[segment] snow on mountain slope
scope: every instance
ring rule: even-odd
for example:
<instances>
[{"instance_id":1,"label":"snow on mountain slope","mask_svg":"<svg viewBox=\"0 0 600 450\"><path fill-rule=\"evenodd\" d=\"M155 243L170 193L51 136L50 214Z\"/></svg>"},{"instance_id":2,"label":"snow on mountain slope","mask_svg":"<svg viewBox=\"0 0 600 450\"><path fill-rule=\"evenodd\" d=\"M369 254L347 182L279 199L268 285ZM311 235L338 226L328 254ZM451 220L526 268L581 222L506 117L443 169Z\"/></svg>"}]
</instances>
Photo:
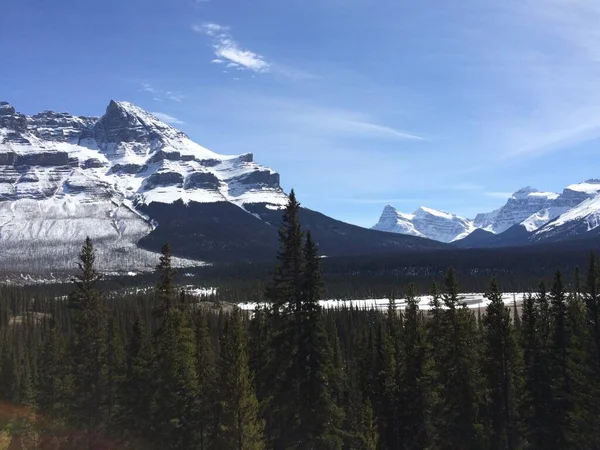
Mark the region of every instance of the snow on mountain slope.
<instances>
[{"instance_id":1,"label":"snow on mountain slope","mask_svg":"<svg viewBox=\"0 0 600 450\"><path fill-rule=\"evenodd\" d=\"M415 215L402 213L390 205L385 206L378 223L374 226L372 228L380 231L391 232L414 236L425 237L422 233L417 230L413 222Z\"/></svg>"},{"instance_id":2,"label":"snow on mountain slope","mask_svg":"<svg viewBox=\"0 0 600 450\"><path fill-rule=\"evenodd\" d=\"M537 212L526 219L521 223L525 228L528 232L532 232L538 229L550 221L564 213L570 209L564 206L550 206L552 207L545 208Z\"/></svg>"},{"instance_id":3,"label":"snow on mountain slope","mask_svg":"<svg viewBox=\"0 0 600 450\"><path fill-rule=\"evenodd\" d=\"M421 207L412 214L404 214L389 205L384 208L378 223L371 228L377 230L424 237L446 243L465 237L475 229L471 221L452 214L424 207Z\"/></svg>"},{"instance_id":4,"label":"snow on mountain slope","mask_svg":"<svg viewBox=\"0 0 600 450\"><path fill-rule=\"evenodd\" d=\"M11 257L1 259L0 268L24 264L33 259L55 258L58 253L62 255L57 267L69 265L86 235L97 241L109 243L106 258L99 257L106 270L114 270L110 263L115 260L118 266L134 252L139 253L135 243L151 231L156 224L137 210L142 206L154 203L195 202L200 203L229 202L243 209L246 204L265 203L271 208L281 208L287 199L279 184L279 174L254 162L252 153L228 156L215 153L193 142L182 132L162 122L149 113L127 102L111 101L102 117L77 117L69 114L47 111L31 116L20 114L7 102L0 102L0 245ZM36 248L19 253L19 249L33 244Z\"/></svg>"},{"instance_id":5,"label":"snow on mountain slope","mask_svg":"<svg viewBox=\"0 0 600 450\"><path fill-rule=\"evenodd\" d=\"M552 202L558 198L559 194L551 192L541 192L529 186L517 191L510 197L505 205L501 207L490 225L490 231L498 234L527 219L545 208L552 206Z\"/></svg>"},{"instance_id":6,"label":"snow on mountain slope","mask_svg":"<svg viewBox=\"0 0 600 450\"><path fill-rule=\"evenodd\" d=\"M538 230L534 235L534 240L539 240L550 239L558 237L562 238L571 235L578 235L595 229L600 226L600 193L586 200L575 207L570 209Z\"/></svg>"},{"instance_id":7,"label":"snow on mountain slope","mask_svg":"<svg viewBox=\"0 0 600 450\"><path fill-rule=\"evenodd\" d=\"M379 221L373 228L384 231L421 236L444 242L451 242L462 239L476 229L487 231L500 235L516 225L523 225L524 232L531 233L540 230L540 236L545 235L541 232L547 224L549 228L562 226L560 217L568 217L567 221L576 220L583 220L592 224L596 223L593 212L589 217L578 209L583 203L600 194L600 180L592 179L584 182L567 186L562 193L543 192L529 186L516 191L501 208L488 213L478 213L474 220L462 219L452 214L438 211L423 207L412 214L402 214L390 206L386 206ZM586 225L577 227L579 231L590 228ZM570 234L576 233L571 229ZM574 215L569 215L572 210ZM510 242L513 242L511 234Z\"/></svg>"}]
</instances>

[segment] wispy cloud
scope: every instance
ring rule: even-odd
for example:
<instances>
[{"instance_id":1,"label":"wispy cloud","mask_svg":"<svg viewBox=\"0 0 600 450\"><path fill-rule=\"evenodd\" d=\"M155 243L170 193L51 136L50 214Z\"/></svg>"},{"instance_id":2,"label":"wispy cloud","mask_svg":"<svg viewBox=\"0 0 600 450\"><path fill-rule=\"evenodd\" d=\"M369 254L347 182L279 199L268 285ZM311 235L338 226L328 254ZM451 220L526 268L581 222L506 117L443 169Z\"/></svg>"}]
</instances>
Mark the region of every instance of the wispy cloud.
<instances>
[{"instance_id":1,"label":"wispy cloud","mask_svg":"<svg viewBox=\"0 0 600 450\"><path fill-rule=\"evenodd\" d=\"M178 103L182 101L185 97L182 93L166 90L160 89L155 87L151 84L144 81L141 85L141 90L148 93L153 94L152 100L159 102L163 102L165 98L166 99Z\"/></svg>"},{"instance_id":2,"label":"wispy cloud","mask_svg":"<svg viewBox=\"0 0 600 450\"><path fill-rule=\"evenodd\" d=\"M153 87L153 86L148 83L141 83L141 88L143 91L155 94L159 92Z\"/></svg>"},{"instance_id":3,"label":"wispy cloud","mask_svg":"<svg viewBox=\"0 0 600 450\"><path fill-rule=\"evenodd\" d=\"M355 204L371 204L375 205L379 204L383 205L390 204L397 204L410 202L411 203L422 201L424 199L416 198L383 198L334 198L330 200L335 201L346 203Z\"/></svg>"},{"instance_id":4,"label":"wispy cloud","mask_svg":"<svg viewBox=\"0 0 600 450\"><path fill-rule=\"evenodd\" d=\"M569 148L579 143L600 137L600 91L597 86L600 74L600 3L596 0L541 0L534 2L505 2L502 7L505 14L499 16L512 22L503 22L501 26L510 26L515 32L513 37L498 42L497 35L492 29L487 37L497 43L484 50L497 58L492 64L498 77L498 92L510 92L514 95L497 100L498 105L506 104L506 99L512 99L513 103L505 118L498 118L490 127L502 130L501 137L494 144L504 146L504 150L496 155L509 159L540 156L550 152Z\"/></svg>"},{"instance_id":5,"label":"wispy cloud","mask_svg":"<svg viewBox=\"0 0 600 450\"><path fill-rule=\"evenodd\" d=\"M513 194L512 192L484 192L485 197L508 200Z\"/></svg>"},{"instance_id":6,"label":"wispy cloud","mask_svg":"<svg viewBox=\"0 0 600 450\"><path fill-rule=\"evenodd\" d=\"M211 61L218 64L226 63L230 67L234 67L240 70L249 70L255 72L268 72L272 65L261 55L250 50L242 48L234 39L230 33L229 28L215 23L206 23L201 25L195 25L191 28L196 32L211 37L214 51L216 58Z\"/></svg>"},{"instance_id":7,"label":"wispy cloud","mask_svg":"<svg viewBox=\"0 0 600 450\"><path fill-rule=\"evenodd\" d=\"M152 116L153 115L160 120L166 123L174 125L180 125L186 123L179 119L168 114L161 112L152 112Z\"/></svg>"},{"instance_id":8,"label":"wispy cloud","mask_svg":"<svg viewBox=\"0 0 600 450\"><path fill-rule=\"evenodd\" d=\"M291 110L283 111L282 119L298 124L302 124L311 128L317 133L319 132L341 138L351 138L356 137L392 140L427 141L429 140L425 137L381 123L371 116L353 111L296 105Z\"/></svg>"}]
</instances>

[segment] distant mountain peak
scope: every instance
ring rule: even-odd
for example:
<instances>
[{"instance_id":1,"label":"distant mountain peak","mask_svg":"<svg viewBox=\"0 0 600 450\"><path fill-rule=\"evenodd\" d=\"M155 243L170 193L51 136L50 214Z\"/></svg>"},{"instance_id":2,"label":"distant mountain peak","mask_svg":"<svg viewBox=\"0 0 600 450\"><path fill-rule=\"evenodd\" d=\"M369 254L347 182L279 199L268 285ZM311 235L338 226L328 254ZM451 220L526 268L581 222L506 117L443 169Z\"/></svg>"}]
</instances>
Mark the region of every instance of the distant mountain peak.
<instances>
[{"instance_id":1,"label":"distant mountain peak","mask_svg":"<svg viewBox=\"0 0 600 450\"><path fill-rule=\"evenodd\" d=\"M392 232L416 236L425 237L442 242L451 242L466 236L474 229L472 222L449 213L422 206L415 210L413 214L407 214L399 211L391 205L386 205L383 210L378 223L372 228L381 231Z\"/></svg>"},{"instance_id":2,"label":"distant mountain peak","mask_svg":"<svg viewBox=\"0 0 600 450\"><path fill-rule=\"evenodd\" d=\"M538 189L534 188L531 186L527 186L518 190L512 194L512 198L519 199L520 199L524 198L533 193L538 193L539 191Z\"/></svg>"}]
</instances>

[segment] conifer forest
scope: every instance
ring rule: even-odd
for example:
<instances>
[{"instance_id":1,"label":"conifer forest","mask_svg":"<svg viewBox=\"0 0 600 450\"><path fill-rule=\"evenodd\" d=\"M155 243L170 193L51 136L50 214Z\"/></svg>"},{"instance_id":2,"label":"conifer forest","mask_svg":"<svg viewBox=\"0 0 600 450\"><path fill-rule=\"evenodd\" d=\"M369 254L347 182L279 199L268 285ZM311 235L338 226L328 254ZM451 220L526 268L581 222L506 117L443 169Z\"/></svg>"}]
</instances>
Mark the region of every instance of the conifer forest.
<instances>
[{"instance_id":1,"label":"conifer forest","mask_svg":"<svg viewBox=\"0 0 600 450\"><path fill-rule=\"evenodd\" d=\"M375 450L428 449L433 450L600 449L600 262L591 253L586 267L556 271L552 278L532 281L522 305L504 305L500 278L486 281L487 309L469 310L461 301L461 283L466 275L449 267L440 282L395 284L387 311L344 307L324 309L319 305L325 286L317 242L303 230L298 216L299 206L292 191L279 233L280 248L266 283L246 287L262 300L253 311L243 311L231 303L202 302L181 290L168 243L163 246L160 262L144 290L120 295L107 289L96 267L94 243L89 239L82 243L77 274L66 296L39 288L35 296L23 288L6 286L0 290L0 449L89 450L129 449L134 450ZM431 309L419 310L417 294L431 294ZM405 299L406 308L397 308L393 297Z\"/></svg>"}]
</instances>

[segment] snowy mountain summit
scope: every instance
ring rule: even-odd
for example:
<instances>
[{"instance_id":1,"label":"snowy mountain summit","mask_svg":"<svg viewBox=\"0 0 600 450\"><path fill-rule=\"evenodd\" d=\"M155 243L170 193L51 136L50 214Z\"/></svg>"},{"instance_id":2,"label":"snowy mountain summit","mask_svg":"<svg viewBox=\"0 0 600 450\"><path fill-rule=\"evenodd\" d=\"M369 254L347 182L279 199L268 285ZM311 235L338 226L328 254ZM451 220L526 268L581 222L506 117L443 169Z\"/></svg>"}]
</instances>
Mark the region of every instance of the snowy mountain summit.
<instances>
[{"instance_id":1,"label":"snowy mountain summit","mask_svg":"<svg viewBox=\"0 0 600 450\"><path fill-rule=\"evenodd\" d=\"M144 212L148 206L155 204L227 202L243 209L249 204L260 203L277 210L287 199L279 184L279 174L254 162L252 153L235 156L219 155L193 142L182 132L162 122L146 111L127 102L111 101L102 117L80 117L65 113L46 111L30 116L19 113L8 103L0 101L0 240L6 260L15 268L46 257L56 260L64 252L65 263L87 235L107 245L107 255L100 255L101 264L108 263L114 252L138 265L141 251L136 246L136 242L155 228L156 222Z\"/></svg>"},{"instance_id":2,"label":"snowy mountain summit","mask_svg":"<svg viewBox=\"0 0 600 450\"><path fill-rule=\"evenodd\" d=\"M441 212L422 207L413 214L405 214L388 205L384 209L379 221L373 228L380 230L424 237L443 242L453 242L464 238L475 230L483 230L495 235L500 235L517 226L523 228L523 233L531 235L531 241L550 240L558 240L593 230L600 226L600 179L591 179L584 182L567 186L562 193L544 192L529 186L520 189L510 196L503 206L491 212L478 214L473 220L461 218L453 214Z\"/></svg>"}]
</instances>

